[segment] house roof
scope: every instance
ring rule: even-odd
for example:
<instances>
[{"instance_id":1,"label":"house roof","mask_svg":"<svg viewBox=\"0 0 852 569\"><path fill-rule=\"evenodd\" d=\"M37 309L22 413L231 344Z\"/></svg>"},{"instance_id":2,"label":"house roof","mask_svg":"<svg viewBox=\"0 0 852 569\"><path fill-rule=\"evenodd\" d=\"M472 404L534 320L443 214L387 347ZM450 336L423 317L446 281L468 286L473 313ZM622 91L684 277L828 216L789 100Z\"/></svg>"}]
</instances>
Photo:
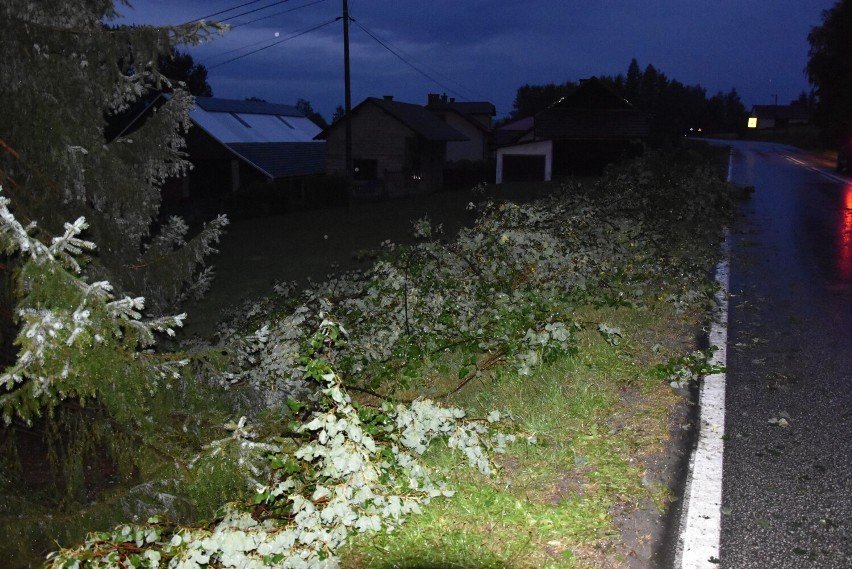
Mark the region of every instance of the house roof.
<instances>
[{"instance_id":1,"label":"house roof","mask_svg":"<svg viewBox=\"0 0 852 569\"><path fill-rule=\"evenodd\" d=\"M453 98L449 98L445 95L439 95L431 92L428 96L426 108L433 110L452 110L463 115L477 115L496 116L496 111L495 106L491 103L486 101L472 102L458 102Z\"/></svg>"},{"instance_id":2,"label":"house roof","mask_svg":"<svg viewBox=\"0 0 852 569\"><path fill-rule=\"evenodd\" d=\"M535 116L535 137L539 138L584 140L601 139L626 139L647 138L650 134L650 122L648 113L634 109L630 103L616 94L595 76L583 81L573 93L561 99Z\"/></svg>"},{"instance_id":3,"label":"house roof","mask_svg":"<svg viewBox=\"0 0 852 569\"><path fill-rule=\"evenodd\" d=\"M305 116L295 106L251 100L237 100L209 97L196 97L196 105L206 111L211 112L241 113L267 115L277 115L299 117Z\"/></svg>"},{"instance_id":4,"label":"house roof","mask_svg":"<svg viewBox=\"0 0 852 569\"><path fill-rule=\"evenodd\" d=\"M192 121L222 143L275 142L311 142L320 129L317 125L292 106L253 101L246 101L196 97L196 106L190 114Z\"/></svg>"},{"instance_id":5,"label":"house roof","mask_svg":"<svg viewBox=\"0 0 852 569\"><path fill-rule=\"evenodd\" d=\"M572 109L632 109L633 105L613 91L595 76L582 80L576 90L554 103L550 108Z\"/></svg>"},{"instance_id":6,"label":"house roof","mask_svg":"<svg viewBox=\"0 0 852 569\"><path fill-rule=\"evenodd\" d=\"M498 147L512 145L525 135L534 130L534 117L528 117L506 124L493 130L493 144Z\"/></svg>"},{"instance_id":7,"label":"house roof","mask_svg":"<svg viewBox=\"0 0 852 569\"><path fill-rule=\"evenodd\" d=\"M790 105L753 105L751 115L759 118L770 119L803 120L802 121L809 120L811 114L808 109L800 106Z\"/></svg>"},{"instance_id":8,"label":"house roof","mask_svg":"<svg viewBox=\"0 0 852 569\"><path fill-rule=\"evenodd\" d=\"M325 144L313 139L321 129L293 106L255 101L248 101L203 97L196 97L196 106L190 114L193 123L230 151L270 178L290 177L321 173L324 168Z\"/></svg>"},{"instance_id":9,"label":"house roof","mask_svg":"<svg viewBox=\"0 0 852 569\"><path fill-rule=\"evenodd\" d=\"M356 115L365 105L374 105L413 131L418 135L429 141L439 142L444 141L468 141L467 137L447 124L424 107L419 105L395 101L388 97L382 98L371 98L365 100L352 110L352 116ZM325 138L331 129L343 124L342 119L317 135L317 138Z\"/></svg>"},{"instance_id":10,"label":"house roof","mask_svg":"<svg viewBox=\"0 0 852 569\"><path fill-rule=\"evenodd\" d=\"M302 176L320 173L324 170L325 148L325 142L314 142L305 143L293 143L289 142L275 143L231 143L226 145L232 152L271 178L281 178Z\"/></svg>"}]
</instances>

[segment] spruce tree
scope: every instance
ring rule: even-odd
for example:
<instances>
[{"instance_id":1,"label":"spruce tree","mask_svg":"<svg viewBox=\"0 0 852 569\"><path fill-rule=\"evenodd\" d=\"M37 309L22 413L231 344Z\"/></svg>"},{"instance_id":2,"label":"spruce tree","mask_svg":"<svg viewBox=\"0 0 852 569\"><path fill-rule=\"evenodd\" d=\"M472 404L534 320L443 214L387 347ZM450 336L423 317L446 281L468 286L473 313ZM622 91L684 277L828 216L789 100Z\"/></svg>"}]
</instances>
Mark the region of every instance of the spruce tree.
<instances>
[{"instance_id":1,"label":"spruce tree","mask_svg":"<svg viewBox=\"0 0 852 569\"><path fill-rule=\"evenodd\" d=\"M182 373L187 362L183 355L153 348L157 332L172 334L184 316L168 317L186 295L199 291L211 276L203 264L227 220L223 216L210 221L193 239L186 241L188 227L180 218L158 219L161 183L188 169L183 136L194 99L181 85L167 79L157 67L161 55L171 56L174 45L203 42L220 28L201 21L174 27L109 26L117 14L113 0L3 0L0 4L0 54L0 289L1 305L0 436L0 493L15 493L16 504L73 510L93 498L85 476L89 464L112 463L130 479L158 453L172 457L160 449L147 451L155 441L162 446L176 439L162 435L175 427L166 419L189 409L185 395L194 384ZM106 134L110 121L141 101L152 102L160 92L169 92L118 137ZM15 458L23 456L50 475L52 487L26 493L26 472ZM212 412L214 396L204 398L204 410ZM183 449L174 442L176 457Z\"/></svg>"},{"instance_id":2,"label":"spruce tree","mask_svg":"<svg viewBox=\"0 0 852 569\"><path fill-rule=\"evenodd\" d=\"M190 126L188 115L194 100L180 85L172 85L158 69L159 58L171 55L175 44L192 44L207 40L218 27L200 21L173 27L109 26L117 14L113 0L39 1L5 0L0 6L4 28L0 41L4 61L0 68L0 180L18 218L39 223L44 240L63 233L63 223L84 216L89 226L85 237L99 245L86 271L93 278L110 280L119 293L146 296L148 312L165 313L190 293L205 289L211 273L200 269L226 221L224 217L213 220L191 241L184 243L188 227L179 219L159 220L159 230L151 235L161 202L160 187L167 178L183 174L187 168L182 131ZM133 128L113 140L104 136L109 118L164 89L167 84L171 95L166 103L151 108Z\"/></svg>"}]
</instances>

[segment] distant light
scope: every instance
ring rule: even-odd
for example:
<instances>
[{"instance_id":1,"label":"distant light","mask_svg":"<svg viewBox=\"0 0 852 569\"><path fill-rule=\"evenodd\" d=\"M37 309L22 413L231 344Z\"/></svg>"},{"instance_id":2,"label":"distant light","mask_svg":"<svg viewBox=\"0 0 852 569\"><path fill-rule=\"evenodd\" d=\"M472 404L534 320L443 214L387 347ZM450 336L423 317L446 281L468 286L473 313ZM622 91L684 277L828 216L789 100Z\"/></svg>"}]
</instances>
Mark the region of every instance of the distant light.
<instances>
[{"instance_id":1,"label":"distant light","mask_svg":"<svg viewBox=\"0 0 852 569\"><path fill-rule=\"evenodd\" d=\"M275 36L276 38L280 36L280 33L279 32L275 32L274 34L274 38Z\"/></svg>"},{"instance_id":2,"label":"distant light","mask_svg":"<svg viewBox=\"0 0 852 569\"><path fill-rule=\"evenodd\" d=\"M748 128L757 128L757 117L749 117L748 122Z\"/></svg>"}]
</instances>

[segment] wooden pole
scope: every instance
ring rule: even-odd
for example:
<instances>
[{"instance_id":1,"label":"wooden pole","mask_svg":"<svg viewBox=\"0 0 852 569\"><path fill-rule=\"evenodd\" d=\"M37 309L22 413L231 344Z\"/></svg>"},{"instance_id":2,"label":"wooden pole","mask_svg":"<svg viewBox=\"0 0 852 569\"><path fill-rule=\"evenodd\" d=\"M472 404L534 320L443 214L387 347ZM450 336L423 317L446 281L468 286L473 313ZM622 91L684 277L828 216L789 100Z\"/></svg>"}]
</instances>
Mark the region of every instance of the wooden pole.
<instances>
[{"instance_id":1,"label":"wooden pole","mask_svg":"<svg viewBox=\"0 0 852 569\"><path fill-rule=\"evenodd\" d=\"M343 0L343 23L344 57L345 105L344 127L345 125L345 164L348 189L351 198L351 185L353 174L352 139L351 116L351 96L350 73L349 38L349 17L348 0Z\"/></svg>"}]
</instances>

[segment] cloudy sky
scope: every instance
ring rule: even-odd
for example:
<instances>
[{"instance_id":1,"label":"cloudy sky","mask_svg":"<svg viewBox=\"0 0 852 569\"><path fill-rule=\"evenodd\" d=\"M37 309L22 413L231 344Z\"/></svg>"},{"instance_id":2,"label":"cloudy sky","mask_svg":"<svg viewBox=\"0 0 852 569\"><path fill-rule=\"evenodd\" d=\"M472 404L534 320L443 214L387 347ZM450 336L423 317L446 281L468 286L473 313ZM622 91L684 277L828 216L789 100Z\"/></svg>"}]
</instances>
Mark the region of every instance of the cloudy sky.
<instances>
[{"instance_id":1,"label":"cloudy sky","mask_svg":"<svg viewBox=\"0 0 852 569\"><path fill-rule=\"evenodd\" d=\"M517 88L525 84L563 83L591 76L624 74L634 56L643 70L649 63L672 79L706 88L708 95L736 88L746 107L757 104L787 103L809 88L803 69L807 62L809 29L822 22L822 11L831 7L836 0L350 0L350 52L353 106L369 96L393 95L397 100L425 104L428 93L444 93L463 101L492 101L500 118L510 113ZM196 61L207 66L214 96L232 98L259 97L271 102L292 104L299 98L307 99L327 120L344 100L342 0L131 0L132 7L120 6L121 22L141 24L176 24L203 18L231 23L233 30L205 45L188 50Z\"/></svg>"}]
</instances>

